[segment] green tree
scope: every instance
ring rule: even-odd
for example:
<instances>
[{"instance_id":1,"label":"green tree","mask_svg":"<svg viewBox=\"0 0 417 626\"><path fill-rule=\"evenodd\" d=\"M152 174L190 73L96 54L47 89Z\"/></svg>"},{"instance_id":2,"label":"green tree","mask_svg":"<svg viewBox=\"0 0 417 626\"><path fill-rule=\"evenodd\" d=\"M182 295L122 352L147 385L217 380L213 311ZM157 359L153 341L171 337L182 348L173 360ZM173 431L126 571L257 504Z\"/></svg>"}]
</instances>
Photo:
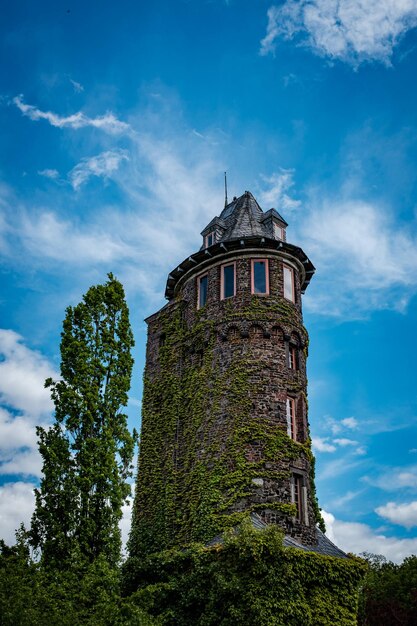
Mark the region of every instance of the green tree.
<instances>
[{"instance_id":1,"label":"green tree","mask_svg":"<svg viewBox=\"0 0 417 626\"><path fill-rule=\"evenodd\" d=\"M110 565L116 565L120 558L121 539L119 525L122 514L122 506L130 494L130 486L127 481L132 472L132 461L137 434L131 435L127 427L127 417L121 410L127 404L133 363L131 352L134 343L123 287L110 273L105 284L91 287L78 305L67 309L61 336L61 380L46 379L45 386L50 389L55 406L55 422L49 430L38 428L39 447L43 460L43 476L39 489L35 490L36 504L31 526L31 544L36 549L40 549L43 564L57 568L64 568L78 557L92 563L100 556L105 558Z\"/></svg>"},{"instance_id":2,"label":"green tree","mask_svg":"<svg viewBox=\"0 0 417 626\"><path fill-rule=\"evenodd\" d=\"M364 556L368 562L369 568L362 587L359 601L358 624L366 626L415 626L417 622L417 556L413 555L407 558L399 565L389 561L379 555L365 553Z\"/></svg>"}]
</instances>

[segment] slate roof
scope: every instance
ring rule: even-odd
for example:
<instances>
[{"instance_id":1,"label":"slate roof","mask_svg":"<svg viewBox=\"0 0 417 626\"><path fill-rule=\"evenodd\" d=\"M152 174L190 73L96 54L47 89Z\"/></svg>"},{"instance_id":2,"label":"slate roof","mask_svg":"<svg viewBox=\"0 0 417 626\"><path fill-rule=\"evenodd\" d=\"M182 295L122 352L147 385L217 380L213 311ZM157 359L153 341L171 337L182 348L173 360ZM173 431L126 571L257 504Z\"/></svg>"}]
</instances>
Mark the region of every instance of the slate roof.
<instances>
[{"instance_id":1,"label":"slate roof","mask_svg":"<svg viewBox=\"0 0 417 626\"><path fill-rule=\"evenodd\" d=\"M300 292L304 293L315 271L314 266L301 248L277 238L273 230L273 221L285 228L288 225L284 218L274 209L263 212L257 201L248 190L243 195L227 204L219 216L214 217L201 233L203 237L211 232L216 231L215 242L207 248L203 244L198 252L192 254L171 271L168 276L165 294L166 298L171 301L175 294L177 284L186 273L214 257L221 257L232 252L248 247L263 249L267 252L278 249L296 258L304 267L303 279Z\"/></svg>"},{"instance_id":2,"label":"slate roof","mask_svg":"<svg viewBox=\"0 0 417 626\"><path fill-rule=\"evenodd\" d=\"M203 230L201 234L204 236L214 227L218 225L223 232L217 240L222 242L238 238L254 236L271 237L271 228L268 227L265 222L269 217L273 217L285 226L289 225L284 219L275 209L271 209L265 213L264 212L254 197L248 190L243 195L238 198L234 198L232 202L226 205L219 217L215 217Z\"/></svg>"},{"instance_id":3,"label":"slate roof","mask_svg":"<svg viewBox=\"0 0 417 626\"><path fill-rule=\"evenodd\" d=\"M284 547L289 547L299 549L306 551L315 552L319 554L341 558L349 558L347 554L337 547L321 530L317 528L317 545L303 545L291 536L287 535L284 536L283 543ZM268 525L255 513L251 513L251 520L254 527L258 530L264 530ZM207 545L212 546L224 542L221 534L209 542Z\"/></svg>"}]
</instances>

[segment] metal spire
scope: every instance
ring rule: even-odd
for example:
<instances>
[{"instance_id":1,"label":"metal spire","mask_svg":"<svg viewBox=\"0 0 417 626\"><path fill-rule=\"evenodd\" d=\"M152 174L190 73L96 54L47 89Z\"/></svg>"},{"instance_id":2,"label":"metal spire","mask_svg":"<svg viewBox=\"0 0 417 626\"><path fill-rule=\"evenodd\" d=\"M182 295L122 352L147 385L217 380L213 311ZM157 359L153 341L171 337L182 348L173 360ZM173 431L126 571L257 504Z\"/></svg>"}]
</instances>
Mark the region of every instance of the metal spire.
<instances>
[{"instance_id":1,"label":"metal spire","mask_svg":"<svg viewBox=\"0 0 417 626\"><path fill-rule=\"evenodd\" d=\"M228 203L227 192L227 173L225 170L224 174L225 186L225 207L226 207Z\"/></svg>"}]
</instances>

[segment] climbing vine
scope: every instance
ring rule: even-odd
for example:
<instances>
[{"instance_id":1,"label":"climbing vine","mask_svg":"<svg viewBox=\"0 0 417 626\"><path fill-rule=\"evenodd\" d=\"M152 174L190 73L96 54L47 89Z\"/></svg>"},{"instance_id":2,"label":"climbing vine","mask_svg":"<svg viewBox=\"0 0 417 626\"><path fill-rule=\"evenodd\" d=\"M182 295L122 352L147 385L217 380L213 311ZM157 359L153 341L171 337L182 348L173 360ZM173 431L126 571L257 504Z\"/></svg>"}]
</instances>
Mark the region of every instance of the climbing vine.
<instances>
[{"instance_id":1,"label":"climbing vine","mask_svg":"<svg viewBox=\"0 0 417 626\"><path fill-rule=\"evenodd\" d=\"M144 378L143 417L137 490L129 549L131 555L148 554L175 545L182 545L195 541L207 542L227 528L238 524L249 513L267 508L287 517L296 515L295 505L290 502L252 502L256 489L253 479L271 480L289 483L290 471L270 470L271 463L281 459L288 468L291 461L302 458L313 464L309 437L304 445L290 439L285 430L267 420L262 420L253 415L250 389L251 377L260 364L249 353L235 352L231 349L220 353L216 337L216 323L203 309L196 312L194 323L185 325L181 302L159 313L157 322L163 341L158 349L158 367L147 367ZM222 324L236 320L277 321L290 327L300 328L300 316L294 306L285 302L254 297L248 306L234 310L228 301L224 302ZM260 442L262 453L260 460L249 460L245 454L252 441ZM321 520L312 479L313 506L317 521ZM294 391L302 391L301 382L293 381ZM307 339L306 331L302 328L304 343Z\"/></svg>"}]
</instances>

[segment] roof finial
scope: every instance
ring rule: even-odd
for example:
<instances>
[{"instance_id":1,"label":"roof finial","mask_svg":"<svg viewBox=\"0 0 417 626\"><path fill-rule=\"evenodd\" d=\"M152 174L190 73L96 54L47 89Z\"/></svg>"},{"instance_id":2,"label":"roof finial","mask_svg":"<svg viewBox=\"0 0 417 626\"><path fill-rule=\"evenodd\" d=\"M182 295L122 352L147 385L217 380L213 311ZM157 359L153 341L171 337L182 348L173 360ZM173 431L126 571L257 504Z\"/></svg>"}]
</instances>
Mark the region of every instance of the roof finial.
<instances>
[{"instance_id":1,"label":"roof finial","mask_svg":"<svg viewBox=\"0 0 417 626\"><path fill-rule=\"evenodd\" d=\"M227 192L227 173L225 170L224 174L225 186L225 207L226 207L228 203Z\"/></svg>"}]
</instances>

